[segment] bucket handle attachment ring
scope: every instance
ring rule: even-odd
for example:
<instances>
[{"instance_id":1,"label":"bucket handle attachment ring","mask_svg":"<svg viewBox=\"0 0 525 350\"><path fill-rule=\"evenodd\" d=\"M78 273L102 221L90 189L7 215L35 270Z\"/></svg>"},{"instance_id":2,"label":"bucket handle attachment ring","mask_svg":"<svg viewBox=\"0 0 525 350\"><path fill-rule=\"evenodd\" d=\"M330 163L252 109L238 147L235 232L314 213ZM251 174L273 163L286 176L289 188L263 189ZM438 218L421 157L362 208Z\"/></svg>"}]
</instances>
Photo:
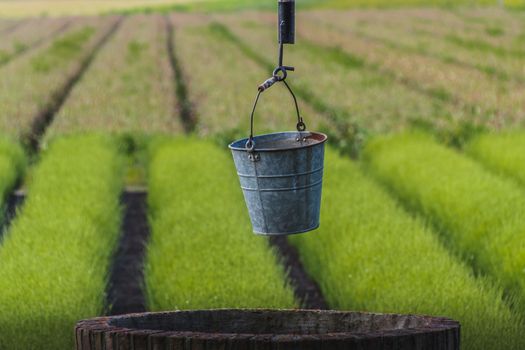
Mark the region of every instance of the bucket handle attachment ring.
<instances>
[{"instance_id":1,"label":"bucket handle attachment ring","mask_svg":"<svg viewBox=\"0 0 525 350\"><path fill-rule=\"evenodd\" d=\"M249 138L245 145L246 150L249 152L253 152L255 148L255 143L253 139L254 138Z\"/></svg>"},{"instance_id":2,"label":"bucket handle attachment ring","mask_svg":"<svg viewBox=\"0 0 525 350\"><path fill-rule=\"evenodd\" d=\"M286 81L287 75L287 70L293 71L295 67L279 66L273 72L272 77L268 79L262 84L258 88L258 92L255 99L252 109L250 117L250 135L246 143L245 147L248 153L252 153L255 149L255 143L253 139L254 131L254 116L257 105L259 100L262 93L270 87L277 82L282 82L290 93L293 99L297 115L297 121L296 128L298 132L304 132L306 129L306 124L301 116L299 108L297 99L293 91L289 85Z\"/></svg>"}]
</instances>

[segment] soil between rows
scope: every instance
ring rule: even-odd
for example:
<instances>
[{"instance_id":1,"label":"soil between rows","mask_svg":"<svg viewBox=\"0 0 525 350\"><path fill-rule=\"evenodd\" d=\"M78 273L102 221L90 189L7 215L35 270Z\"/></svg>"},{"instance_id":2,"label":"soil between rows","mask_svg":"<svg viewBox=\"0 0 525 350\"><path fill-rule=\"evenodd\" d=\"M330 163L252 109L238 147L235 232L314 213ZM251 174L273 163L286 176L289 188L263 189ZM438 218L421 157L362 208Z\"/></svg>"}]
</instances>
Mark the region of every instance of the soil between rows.
<instances>
[{"instance_id":1,"label":"soil between rows","mask_svg":"<svg viewBox=\"0 0 525 350\"><path fill-rule=\"evenodd\" d=\"M286 236L272 236L269 240L271 245L275 247L280 256L281 260L285 267L288 273L288 277L293 288L296 298L302 302L302 308L307 309L316 309L325 310L329 309L328 305L317 282L311 278L304 268L297 249L290 244Z\"/></svg>"},{"instance_id":2,"label":"soil between rows","mask_svg":"<svg viewBox=\"0 0 525 350\"><path fill-rule=\"evenodd\" d=\"M109 316L133 313L139 313L147 311L147 305L144 290L144 273L143 268L147 244L150 234L147 212L147 191L143 189L129 188L122 193L121 200L124 212L120 239L114 255L108 281L106 307ZM306 309L318 309L325 310L329 309L328 305L318 284L311 278L302 265L298 251L288 241L287 236L275 236L269 238L269 242L277 251L281 261L288 273L288 277L297 299L301 302L301 306ZM26 194L22 191L15 191L8 197L5 212L4 229L6 229L19 211L25 200Z\"/></svg>"},{"instance_id":3,"label":"soil between rows","mask_svg":"<svg viewBox=\"0 0 525 350\"><path fill-rule=\"evenodd\" d=\"M6 200L5 209L3 215L3 220L1 223L2 230L0 230L0 237L4 231L10 226L10 224L16 215L19 209L25 201L25 192L21 191L22 190L17 190L12 193L8 196Z\"/></svg>"},{"instance_id":4,"label":"soil between rows","mask_svg":"<svg viewBox=\"0 0 525 350\"><path fill-rule=\"evenodd\" d=\"M146 311L146 303L143 291L143 263L147 241L149 234L149 228L147 218L147 194L145 190L131 188L124 191L121 196L121 203L124 209L124 214L119 242L114 255L108 283L106 305L107 313L112 316ZM26 198L26 193L20 189L12 193L7 199L4 213L3 232L7 230L12 221L20 211Z\"/></svg>"},{"instance_id":5,"label":"soil between rows","mask_svg":"<svg viewBox=\"0 0 525 350\"><path fill-rule=\"evenodd\" d=\"M122 194L121 201L125 210L123 219L121 237L114 258L110 274L107 295L107 300L109 315L117 315L131 313L146 312L146 300L143 289L144 281L144 275L143 268L147 242L149 235L149 227L147 217L147 191L139 189L128 189Z\"/></svg>"}]
</instances>

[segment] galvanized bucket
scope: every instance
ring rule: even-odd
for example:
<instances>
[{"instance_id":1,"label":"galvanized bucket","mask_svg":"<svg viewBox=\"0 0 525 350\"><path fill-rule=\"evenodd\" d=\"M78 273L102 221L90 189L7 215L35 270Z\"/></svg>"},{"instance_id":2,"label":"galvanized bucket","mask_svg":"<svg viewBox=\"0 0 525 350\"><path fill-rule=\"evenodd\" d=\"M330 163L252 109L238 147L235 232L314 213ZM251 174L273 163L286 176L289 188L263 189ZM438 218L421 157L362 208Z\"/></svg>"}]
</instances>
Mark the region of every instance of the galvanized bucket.
<instances>
[{"instance_id":1,"label":"galvanized bucket","mask_svg":"<svg viewBox=\"0 0 525 350\"><path fill-rule=\"evenodd\" d=\"M295 95L285 80L287 71L282 67L283 76L279 77L275 70L273 77L261 84L251 113L250 128L250 137L235 141L228 146L231 150L250 217L254 233L262 235L287 235L307 232L318 228L320 223L320 212L324 159L324 145L327 139L326 135L319 133L306 131L306 126L301 116ZM297 113L297 131L281 132L257 136L253 137L253 127L254 115L257 103L262 92L279 80L283 82L293 98Z\"/></svg>"},{"instance_id":2,"label":"galvanized bucket","mask_svg":"<svg viewBox=\"0 0 525 350\"><path fill-rule=\"evenodd\" d=\"M246 146L248 138L236 141L230 145L253 228L254 233L264 235L283 235L301 233L313 230L319 227L324 157L324 144L327 139L326 135L320 133L291 131L257 136L253 138L254 147L252 151L247 150Z\"/></svg>"}]
</instances>

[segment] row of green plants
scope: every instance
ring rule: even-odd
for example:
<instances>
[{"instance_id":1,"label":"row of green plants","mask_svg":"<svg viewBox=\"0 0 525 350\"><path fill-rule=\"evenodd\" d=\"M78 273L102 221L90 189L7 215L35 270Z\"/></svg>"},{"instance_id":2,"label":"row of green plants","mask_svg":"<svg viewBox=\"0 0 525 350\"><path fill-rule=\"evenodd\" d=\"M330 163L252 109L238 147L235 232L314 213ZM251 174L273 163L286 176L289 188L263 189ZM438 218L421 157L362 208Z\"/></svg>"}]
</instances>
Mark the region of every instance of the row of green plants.
<instances>
[{"instance_id":1,"label":"row of green plants","mask_svg":"<svg viewBox=\"0 0 525 350\"><path fill-rule=\"evenodd\" d=\"M6 64L28 50L33 48L52 38L69 24L69 19L63 18L58 19L39 19L25 22L14 28L8 33L1 33L3 39L0 43L0 67Z\"/></svg>"},{"instance_id":2,"label":"row of green plants","mask_svg":"<svg viewBox=\"0 0 525 350\"><path fill-rule=\"evenodd\" d=\"M346 123L355 123L364 129L379 133L398 129L408 126L414 119L423 119L436 122L455 111L445 104L439 103L424 94L412 90L368 66L364 60L345 55L339 50L326 49L299 36L297 45L286 47L285 64L297 65L297 72L290 73L290 84L297 87L299 92L308 91L303 100L315 106L318 100L331 108L316 108L339 125ZM252 54L260 56L259 61L270 67L276 64L275 59L276 48L275 31L273 24L274 16L255 14L240 17L233 15L224 16L222 22L230 32L233 41L250 48Z\"/></svg>"},{"instance_id":3,"label":"row of green plants","mask_svg":"<svg viewBox=\"0 0 525 350\"><path fill-rule=\"evenodd\" d=\"M412 127L422 128L437 134L446 144L461 145L473 135L484 129L478 118L480 114L479 109L466 105L443 90L428 90L414 81L408 81L392 72L387 72L379 66L351 53L345 49L328 47L300 36L300 45L287 47L285 61L289 64L301 62L299 74L291 74L291 83L305 111L303 115L307 121L314 117L310 128L323 131L330 135L331 142L348 154L358 157L363 143L373 134L396 131ZM208 29L225 45L233 44L248 58L269 72L275 64L273 57L275 49L274 31L268 26L274 17L266 14L248 14L240 18L230 15L215 16L216 22L210 22ZM200 21L195 27L203 27L210 19ZM226 111L228 107L222 99L220 106ZM284 111L280 114L293 115L294 111ZM204 100L203 106L197 109L209 108ZM227 130L227 125L223 121L221 127ZM227 86L222 92L233 89ZM514 118L519 120L519 110ZM508 118L509 124L516 121ZM315 19L313 12L310 16Z\"/></svg>"},{"instance_id":4,"label":"row of green plants","mask_svg":"<svg viewBox=\"0 0 525 350\"><path fill-rule=\"evenodd\" d=\"M243 307L248 308L292 308L298 306L292 288L288 285L284 269L278 262L276 253L268 244L267 240L253 235L230 155L209 142L185 138L172 141L164 141L152 146L148 175L148 202L150 219L151 235L147 250L145 269L145 282L149 309L156 310Z\"/></svg>"},{"instance_id":5,"label":"row of green plants","mask_svg":"<svg viewBox=\"0 0 525 350\"><path fill-rule=\"evenodd\" d=\"M196 17L193 22L175 27L174 46L181 66L187 74L187 86L189 103L193 106L193 112L197 117L195 132L201 136L209 136L231 131L229 138L237 136L246 135L249 129L249 115L257 90L257 85L267 79L272 73L245 56L237 46L227 40L221 40L223 36L222 27L209 26L209 18L200 19ZM295 125L295 111L291 98L286 96L282 86L276 86L262 96L255 115L255 127L258 133ZM320 120L313 111L305 106L301 106L305 117L310 127L317 127L321 124ZM187 18L182 15L175 15L171 18L175 24L184 22ZM208 59L213 56L213 60Z\"/></svg>"},{"instance_id":6,"label":"row of green plants","mask_svg":"<svg viewBox=\"0 0 525 350\"><path fill-rule=\"evenodd\" d=\"M61 35L54 41L46 43L43 47L22 56L2 68L0 90L0 129L3 133L23 138L29 137L35 122L49 106L55 104L57 100L61 98L62 89L74 75L82 61L91 54L94 48L114 22L114 18L103 17L105 18L84 18L76 21Z\"/></svg>"},{"instance_id":7,"label":"row of green plants","mask_svg":"<svg viewBox=\"0 0 525 350\"><path fill-rule=\"evenodd\" d=\"M523 347L519 334L524 322L517 306L494 281L498 276L475 276L470 265L484 269L461 248L468 244L474 255L519 266L519 259L508 245L509 257L502 257L495 237L473 245L463 241L477 229L496 230L496 223L519 223L523 190L499 176L491 174L475 162L419 133L378 139L367 145L364 164L358 165L330 148L327 153L322 219L324 223L319 231L291 238L308 272L319 282L330 307L385 312L429 314L456 318L461 321L465 349L517 349ZM0 306L4 311L0 317L0 348L41 348L42 341L61 349L72 346L72 327L78 319L104 314L107 276L120 227L121 215L119 201L124 171L120 143L109 137L94 135L59 138L52 142L28 180L29 197L0 244ZM299 305L275 252L264 239L253 235L231 159L226 151L207 141L185 138L173 140L162 138L150 143L148 174L149 216L152 235L148 244L145 268L145 289L150 310L183 309L221 307L262 307L293 308ZM502 140L501 150L521 141L513 135L481 135L468 149L468 154L478 158L491 169L512 176L521 170L509 169L504 161L499 165L483 159L483 139ZM8 158L6 183L12 185L23 169L23 151L6 142L0 144L0 164ZM421 216L432 218L433 227L402 209L421 209ZM461 231L444 231L453 225L448 218L454 218ZM385 188L372 181L371 176L378 178ZM510 217L508 207L514 208L517 215ZM515 229L513 237L517 240L520 234ZM390 194L402 199L397 203ZM500 201L489 201L493 195ZM476 251L480 245L488 249ZM515 193L500 190L511 188Z\"/></svg>"},{"instance_id":8,"label":"row of green plants","mask_svg":"<svg viewBox=\"0 0 525 350\"><path fill-rule=\"evenodd\" d=\"M166 24L162 17L153 15L149 16L142 15L126 18L115 33L99 52L81 80L76 84L48 130L46 139L51 139L55 136L87 130L124 133L136 132L151 133L169 133L182 131L176 112L176 105L173 80L167 52L167 31Z\"/></svg>"},{"instance_id":9,"label":"row of green plants","mask_svg":"<svg viewBox=\"0 0 525 350\"><path fill-rule=\"evenodd\" d=\"M433 98L444 105L454 107L450 116L456 119L466 119L476 123L485 125L499 123L504 127L512 127L519 123L523 118L524 113L519 101L520 91L524 89L523 85L494 79L477 69L468 66L451 64L440 59L405 50L394 48L376 40L365 39L354 32L352 25L345 21L344 15L336 13L325 14L315 13L309 13L305 16L306 24L297 28L300 36L312 42L330 49L338 48L346 55L357 57L384 74L390 76L413 90L421 92Z\"/></svg>"},{"instance_id":10,"label":"row of green plants","mask_svg":"<svg viewBox=\"0 0 525 350\"><path fill-rule=\"evenodd\" d=\"M461 146L490 123L512 126L520 124L524 113L510 91L522 89L523 76L517 73L520 64L518 58L505 55L504 71L494 69L481 59L478 46L465 47L461 54L449 47L438 56L427 52L416 38L410 60L403 57L407 49L406 45L392 45L393 41L366 37L370 43L363 41L356 47L344 44L343 32L361 35L361 22L371 21L372 28L377 28L386 15L379 13L359 13L349 22L344 14L310 12L302 20L306 23L298 28L298 45L286 47L285 63L301 62L299 74L291 74L297 95L302 99L303 104L311 107L322 121L314 125L331 135L337 146L355 155L359 153L361 143L371 134L404 129L411 126L431 130L447 144ZM250 59L268 71L272 69L275 59L274 16L270 14L252 13L241 17L233 15L215 15L209 27L217 37L234 44ZM469 25L461 37L465 40L486 43L480 47L495 53L513 51L484 40L495 39L488 33L487 24L464 18L466 12L461 15L446 12L442 21L438 11L420 12L408 13L413 23L408 26L424 23L423 18L434 15L437 22L431 26L439 29L440 22L451 23L452 28ZM450 79L467 81L469 93L462 95L436 83L436 79L428 79L429 83L423 83L421 78L439 74L433 66L437 58L443 66L441 70L450 73ZM406 17L395 13L388 15L384 30L392 39L403 40L404 36L389 27L397 29ZM519 33L511 28L516 24L511 21L505 43L510 47L520 40ZM406 72L397 72L389 66L396 62L413 60L413 64L406 64ZM429 45L433 48L446 43L450 35L442 32L443 37ZM340 37L342 41L338 47L326 46L326 42ZM498 14L498 21L515 20L510 14ZM486 91L481 85L498 85L484 98ZM414 38L423 36L419 30L415 30ZM455 83L447 78L443 82L449 86ZM481 18L487 19L488 13L481 12ZM419 78L414 80L411 75L415 72ZM374 48L387 54L374 53ZM428 56L426 64L415 60L424 60ZM480 37L485 39L471 39L469 36ZM503 110L496 116L498 108Z\"/></svg>"},{"instance_id":11,"label":"row of green plants","mask_svg":"<svg viewBox=\"0 0 525 350\"><path fill-rule=\"evenodd\" d=\"M319 281L331 308L442 315L462 321L464 345L467 349L491 348L507 349L524 347L519 333L524 324L519 312L511 309L502 289L488 277L476 277L470 266L449 251L439 235L421 219L415 219L390 197L388 191L375 184L359 166L329 150L328 154L323 207L323 227L316 233L292 238L309 272ZM283 283L283 275L263 282L249 280L246 266L252 266L256 261L238 266L235 262L241 249L236 240L244 242L261 240L251 235L248 221L229 157L208 143L184 140L170 142L154 148L149 173L150 206L153 236L148 252L146 275L149 305L154 310L214 307L255 307L259 306L292 307L292 303L267 298L262 285L275 287L272 283ZM223 203L237 203L236 212L231 214L233 207ZM257 249L249 248L246 254L251 257ZM209 249L221 251L218 258ZM195 264L197 254L204 263Z\"/></svg>"},{"instance_id":12,"label":"row of green plants","mask_svg":"<svg viewBox=\"0 0 525 350\"><path fill-rule=\"evenodd\" d=\"M521 131L513 131L515 132L497 133L483 134L476 137L469 143L465 147L465 152L469 155L478 160L489 169L497 173L514 179L522 185L525 185L525 134Z\"/></svg>"},{"instance_id":13,"label":"row of green plants","mask_svg":"<svg viewBox=\"0 0 525 350\"><path fill-rule=\"evenodd\" d=\"M523 344L520 335L524 322L519 312L512 311L504 297L504 293L491 278L475 276L470 267L448 251L437 233L421 219L414 219L380 187L367 178L369 174L357 165L329 150L328 154L323 207L323 227L317 233L294 237L292 241L298 248L308 270L320 283L331 306L340 309L360 309L387 312L421 313L454 317L462 322L465 349L477 349L484 347L498 349L522 348ZM153 234L148 251L146 282L150 308L154 310L212 307L293 307L292 300L275 293L271 299L262 285L271 286L271 290L284 281L282 271L268 279L264 273L251 270L262 257L248 261L258 250L246 243L264 243L252 235L230 160L226 153L205 142L182 139L153 147L149 172L151 223ZM263 282L248 279L253 274L263 276ZM238 258L243 246L247 246L246 257ZM273 256L264 264L275 269ZM234 207L223 203L237 203L235 212ZM247 263L237 265L236 258ZM221 252L217 257L210 249Z\"/></svg>"},{"instance_id":14,"label":"row of green plants","mask_svg":"<svg viewBox=\"0 0 525 350\"><path fill-rule=\"evenodd\" d=\"M487 171L477 162L437 143L430 136L414 133L399 135L379 138L369 144L365 153L366 163L371 173L380 181L394 192L409 209L424 214L442 234L449 247L481 273L486 274L501 284L508 292L508 300L523 311L523 300L525 296L523 242L525 238L525 222L522 214L525 210L525 191L514 182ZM472 153L482 154L483 140L472 143ZM506 172L504 161L496 161L491 166ZM489 160L491 151L486 153Z\"/></svg>"},{"instance_id":15,"label":"row of green plants","mask_svg":"<svg viewBox=\"0 0 525 350\"><path fill-rule=\"evenodd\" d=\"M384 45L400 51L411 52L436 59L457 66L461 66L479 70L490 77L494 77L506 82L513 81L523 82L525 78L521 73L522 58L506 54L507 50L491 46L480 39L465 39L456 34L450 34L464 29L445 26L447 31L441 34L437 28L428 28L422 23L414 21L406 23L401 18L385 23L371 19L365 23L359 22L352 30L365 39L379 42ZM512 39L518 41L518 36ZM503 51L503 55L497 53ZM485 50L480 49L485 46Z\"/></svg>"},{"instance_id":16,"label":"row of green plants","mask_svg":"<svg viewBox=\"0 0 525 350\"><path fill-rule=\"evenodd\" d=\"M365 132L346 111L335 107L325 102L323 98L313 92L310 86L303 84L296 84L288 80L300 102L302 116L311 130L320 130L330 135L331 142L336 143L342 148L355 155L359 149L359 143L364 137ZM271 74L276 64L275 60L270 60L257 48L250 45L242 40L224 24L219 22L212 22L208 24L208 29L224 45L233 46L245 56L252 65L259 65L265 77ZM291 96L282 96L288 94L284 86L278 86L265 92L260 104L263 108L269 105L264 100L278 100L280 104L274 103L270 104L278 111L273 116L287 115L290 119L295 113ZM261 132L270 127L270 123L265 121L262 128L256 123L256 128ZM260 118L262 108L258 107L256 117ZM262 82L259 74L255 81ZM281 120L279 128L283 129Z\"/></svg>"},{"instance_id":17,"label":"row of green plants","mask_svg":"<svg viewBox=\"0 0 525 350\"><path fill-rule=\"evenodd\" d=\"M445 316L460 320L462 327L462 349L517 349L525 346L525 342L520 335L524 325L522 317L512 311L502 300L503 290L492 285L490 280L475 277L472 270L446 249L435 232L421 218L415 218L408 213L357 164L329 149L327 154L323 192L322 215L322 225L318 231L294 237L290 240L298 249L307 270L319 283L330 307L346 310L365 310L381 312L428 314Z\"/></svg>"},{"instance_id":18,"label":"row of green plants","mask_svg":"<svg viewBox=\"0 0 525 350\"><path fill-rule=\"evenodd\" d=\"M0 327L0 349L70 349L74 347L73 328L78 320L104 314L107 275L120 230L121 213L119 200L122 189L122 161L117 143L107 137L94 135L60 139L52 143L42 156L29 181L27 200L3 237L0 247Z\"/></svg>"},{"instance_id":19,"label":"row of green plants","mask_svg":"<svg viewBox=\"0 0 525 350\"><path fill-rule=\"evenodd\" d=\"M175 25L175 53L186 76L174 78L182 81L188 94L182 100L174 98L173 79L166 52L167 26L163 18L156 16L134 16L125 20L118 32L102 49L69 96L48 133L48 140L55 134L90 129L109 129L117 131L176 131L181 128L175 115L182 105L193 107L193 112L201 117L196 129L199 134L208 135L226 131L238 135L247 129L248 115L255 91L255 84L268 76L275 63L275 44L274 31L269 25L274 15L214 16L225 24L211 23L211 17L175 14L171 20ZM335 42L346 37L343 33L354 30L355 23L361 23L360 16L369 21L374 15L357 14L351 24L343 25L344 15L313 13L305 14L298 31L298 45L287 48L285 61L293 63L301 62L299 74L292 74L297 95L303 99L303 114L310 128L323 130L338 140L338 145L355 154L368 133L394 130L415 124L435 127L456 133L460 119L475 123L489 123L492 117L480 119L480 111L467 95L458 98L451 92L436 86L435 79L406 80L405 68L422 77L435 75L428 62L413 63L393 74L390 64L407 61L394 59L399 53L381 44L357 42L355 46L343 44L338 48L325 46L325 37ZM45 47L22 57L3 69L2 86L6 87L0 97L2 131L27 136L38 114L55 100L59 91L82 56L90 52L95 41L115 19L100 18L76 20L67 33ZM271 130L284 124L281 115L294 115L293 105L282 96L284 91L278 87L266 92L256 113L258 131ZM455 75L467 74L461 81L473 82L469 75L444 60L442 70ZM521 113L509 100L505 108L513 107L515 114L504 117L510 124L519 121ZM232 67L243 66L243 74L232 74ZM493 101L496 95L491 93L484 100ZM387 24L395 21L396 15L392 13ZM229 82L217 89L217 81ZM456 15L447 12L446 22ZM411 15L411 20L418 24L417 15ZM134 98L142 103L126 103ZM384 57L374 52L388 52ZM486 91L476 82L476 89ZM91 123L83 123L86 117L90 118ZM206 58L212 55L215 59L211 62ZM99 88L101 81L106 88Z\"/></svg>"}]
</instances>

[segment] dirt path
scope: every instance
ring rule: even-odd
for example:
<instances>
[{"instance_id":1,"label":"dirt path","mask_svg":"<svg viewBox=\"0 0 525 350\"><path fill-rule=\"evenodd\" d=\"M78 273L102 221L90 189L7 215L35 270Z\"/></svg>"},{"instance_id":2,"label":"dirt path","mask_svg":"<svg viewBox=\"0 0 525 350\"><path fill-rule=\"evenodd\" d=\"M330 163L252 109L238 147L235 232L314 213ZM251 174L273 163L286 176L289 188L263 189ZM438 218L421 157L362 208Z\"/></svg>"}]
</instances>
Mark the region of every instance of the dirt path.
<instances>
[{"instance_id":1,"label":"dirt path","mask_svg":"<svg viewBox=\"0 0 525 350\"><path fill-rule=\"evenodd\" d=\"M301 262L298 251L289 243L286 236L274 236L269 239L270 244L277 250L288 273L288 277L293 287L296 298L302 302L301 307L307 309L329 309L328 305L317 282L309 276Z\"/></svg>"},{"instance_id":2,"label":"dirt path","mask_svg":"<svg viewBox=\"0 0 525 350\"><path fill-rule=\"evenodd\" d=\"M143 265L147 242L149 235L149 229L147 217L147 192L143 190L128 189L122 195L122 204L125 211L122 226L121 238L117 250L115 254L109 279L107 298L107 304L110 315L117 315L131 313L146 312L146 301L143 289L144 280Z\"/></svg>"}]
</instances>

